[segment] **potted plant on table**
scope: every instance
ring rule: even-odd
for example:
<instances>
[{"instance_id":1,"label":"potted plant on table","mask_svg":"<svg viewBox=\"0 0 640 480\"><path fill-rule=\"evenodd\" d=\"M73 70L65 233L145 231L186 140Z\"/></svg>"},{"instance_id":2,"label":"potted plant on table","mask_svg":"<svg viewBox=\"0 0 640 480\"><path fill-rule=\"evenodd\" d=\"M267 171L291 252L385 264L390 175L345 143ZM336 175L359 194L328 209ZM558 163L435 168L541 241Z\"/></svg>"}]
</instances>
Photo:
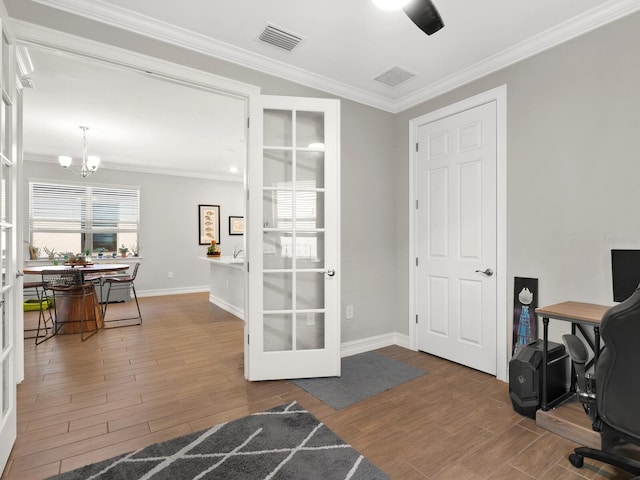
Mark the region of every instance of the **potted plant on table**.
<instances>
[{"instance_id":1,"label":"potted plant on table","mask_svg":"<svg viewBox=\"0 0 640 480\"><path fill-rule=\"evenodd\" d=\"M215 239L213 239L207 249L207 256L210 257L215 257L220 256L221 252L219 247L217 245Z\"/></svg>"},{"instance_id":2,"label":"potted plant on table","mask_svg":"<svg viewBox=\"0 0 640 480\"><path fill-rule=\"evenodd\" d=\"M121 246L118 250L122 257L122 258L126 258L129 250L123 243Z\"/></svg>"},{"instance_id":3,"label":"potted plant on table","mask_svg":"<svg viewBox=\"0 0 640 480\"><path fill-rule=\"evenodd\" d=\"M26 245L27 244L29 252L30 260L37 260L39 257L40 252L40 248L37 247L33 244L25 240Z\"/></svg>"}]
</instances>

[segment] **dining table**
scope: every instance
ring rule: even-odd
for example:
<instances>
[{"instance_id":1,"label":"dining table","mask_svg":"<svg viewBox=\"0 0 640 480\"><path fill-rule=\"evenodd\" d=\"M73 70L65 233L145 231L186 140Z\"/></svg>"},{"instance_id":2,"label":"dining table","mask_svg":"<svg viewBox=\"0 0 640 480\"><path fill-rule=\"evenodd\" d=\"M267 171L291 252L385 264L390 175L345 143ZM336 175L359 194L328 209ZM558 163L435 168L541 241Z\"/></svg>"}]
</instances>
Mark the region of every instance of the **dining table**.
<instances>
[{"instance_id":1,"label":"dining table","mask_svg":"<svg viewBox=\"0 0 640 480\"><path fill-rule=\"evenodd\" d=\"M105 326L101 308L96 294L84 300L84 309L82 298L77 296L64 296L56 299L55 311L56 333L81 333L81 325L80 320L95 319L95 324L91 321L86 322L87 329L99 329ZM89 263L82 265L26 265L23 269L24 275L41 275L48 272L59 271L75 271L80 273L82 283L99 278L102 276L125 271L131 266L126 263Z\"/></svg>"}]
</instances>

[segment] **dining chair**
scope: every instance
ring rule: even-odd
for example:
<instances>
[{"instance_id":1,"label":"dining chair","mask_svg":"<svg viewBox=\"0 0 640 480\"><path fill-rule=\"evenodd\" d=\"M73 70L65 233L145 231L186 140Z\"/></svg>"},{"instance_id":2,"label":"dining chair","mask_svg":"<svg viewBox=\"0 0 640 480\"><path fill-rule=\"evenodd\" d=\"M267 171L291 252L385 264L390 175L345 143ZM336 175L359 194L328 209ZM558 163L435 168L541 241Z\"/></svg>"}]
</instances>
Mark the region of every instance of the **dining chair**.
<instances>
[{"instance_id":1,"label":"dining chair","mask_svg":"<svg viewBox=\"0 0 640 480\"><path fill-rule=\"evenodd\" d=\"M113 322L120 322L130 320L137 320L136 323L125 325L116 325L119 326L133 326L142 324L142 317L138 301L134 282L136 278L138 270L140 266L140 262L133 264L133 269L131 273L127 275L121 275L103 276L102 279L103 284L108 286L106 299L103 310L103 316L105 324ZM139 315L130 317L107 319L107 312L109 304L109 300L112 292L119 289L126 289L127 293L132 290L138 314Z\"/></svg>"},{"instance_id":2,"label":"dining chair","mask_svg":"<svg viewBox=\"0 0 640 480\"><path fill-rule=\"evenodd\" d=\"M45 290L50 291L53 299L56 334L66 324L78 323L80 328L81 340L84 341L97 333L100 311L98 307L98 301L93 283L84 281L82 273L77 269L67 269L63 270L49 270L42 273L42 281L45 285ZM87 329L91 325L95 325L95 329Z\"/></svg>"},{"instance_id":3,"label":"dining chair","mask_svg":"<svg viewBox=\"0 0 640 480\"><path fill-rule=\"evenodd\" d=\"M35 344L38 345L51 338L56 334L55 323L51 311L50 299L46 294L46 285L44 281L25 282L23 285L23 298L27 299L24 304L29 306L29 309L38 311L38 324L37 328L24 329L25 333L36 331L35 337L24 337L27 338L35 338Z\"/></svg>"}]
</instances>

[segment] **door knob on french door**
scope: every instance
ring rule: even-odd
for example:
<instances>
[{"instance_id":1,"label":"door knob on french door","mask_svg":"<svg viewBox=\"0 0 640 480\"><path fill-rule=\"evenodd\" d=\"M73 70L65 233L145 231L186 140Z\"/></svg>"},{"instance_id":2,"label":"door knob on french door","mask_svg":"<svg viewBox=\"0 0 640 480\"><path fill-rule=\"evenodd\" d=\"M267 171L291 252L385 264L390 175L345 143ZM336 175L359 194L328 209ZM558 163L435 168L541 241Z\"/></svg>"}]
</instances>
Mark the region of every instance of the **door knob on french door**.
<instances>
[{"instance_id":1,"label":"door knob on french door","mask_svg":"<svg viewBox=\"0 0 640 480\"><path fill-rule=\"evenodd\" d=\"M489 277L493 275L493 270L489 268L488 268L483 271L484 270L475 270L476 273L481 273Z\"/></svg>"},{"instance_id":2,"label":"door knob on french door","mask_svg":"<svg viewBox=\"0 0 640 480\"><path fill-rule=\"evenodd\" d=\"M335 270L333 269L328 269L327 272L326 272L329 277L333 277L335 274Z\"/></svg>"}]
</instances>

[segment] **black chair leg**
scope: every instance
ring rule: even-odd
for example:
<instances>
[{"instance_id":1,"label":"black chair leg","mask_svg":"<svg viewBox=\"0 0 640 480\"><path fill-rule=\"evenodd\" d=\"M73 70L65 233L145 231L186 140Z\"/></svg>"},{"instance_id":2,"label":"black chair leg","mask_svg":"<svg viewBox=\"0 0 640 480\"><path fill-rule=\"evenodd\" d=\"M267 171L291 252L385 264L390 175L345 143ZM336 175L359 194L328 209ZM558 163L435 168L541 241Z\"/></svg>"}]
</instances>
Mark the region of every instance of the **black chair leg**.
<instances>
[{"instance_id":1,"label":"black chair leg","mask_svg":"<svg viewBox=\"0 0 640 480\"><path fill-rule=\"evenodd\" d=\"M38 345L51 338L56 334L55 324L51 312L51 307L47 301L47 308L48 318L47 320L45 310L43 307L43 302L47 299L44 288L41 293L39 289L36 286L35 290L39 305L39 311L38 326L35 339L35 345ZM44 330L44 335L40 335L42 330ZM50 321L51 326L47 326Z\"/></svg>"},{"instance_id":2,"label":"black chair leg","mask_svg":"<svg viewBox=\"0 0 640 480\"><path fill-rule=\"evenodd\" d=\"M607 452L586 447L580 447L575 449L573 453L569 456L569 460L572 465L578 468L582 467L584 463L584 457L589 458L603 462L635 475L640 475L640 462L626 457L621 457Z\"/></svg>"},{"instance_id":3,"label":"black chair leg","mask_svg":"<svg viewBox=\"0 0 640 480\"><path fill-rule=\"evenodd\" d=\"M110 328L130 326L137 326L142 324L142 317L141 312L138 301L134 283L127 285L127 288L131 288L133 290L134 298L136 305L138 316L136 317L116 318L112 320L107 320L106 316L111 290L113 284L109 282L109 286L107 292L107 297L103 312L103 317L106 327L106 323L115 322L119 322L129 320L138 320L138 322L134 324L122 325L117 325L114 327L110 327ZM118 285L118 288L122 288L123 285Z\"/></svg>"},{"instance_id":4,"label":"black chair leg","mask_svg":"<svg viewBox=\"0 0 640 480\"><path fill-rule=\"evenodd\" d=\"M133 283L131 284L134 295L134 298L135 300L138 313L138 321L137 325L141 325L142 323L142 318L140 309L138 301L136 291L135 286Z\"/></svg>"},{"instance_id":5,"label":"black chair leg","mask_svg":"<svg viewBox=\"0 0 640 480\"><path fill-rule=\"evenodd\" d=\"M87 287L83 285L82 287L82 308L80 318L81 340L83 342L94 335L98 332L98 319L96 313L97 300L97 296L93 287L91 287L92 293L91 291L92 301L93 305L91 309L93 313L92 318L88 318L86 307L87 292L86 291ZM85 330L86 325L88 321L95 321L95 328L93 331L89 330ZM89 335L85 336L87 332L91 332Z\"/></svg>"},{"instance_id":6,"label":"black chair leg","mask_svg":"<svg viewBox=\"0 0 640 480\"><path fill-rule=\"evenodd\" d=\"M111 283L109 283L109 286L107 290L107 295L105 303L104 301L103 314L103 320L106 320L106 314L109 303L110 294L111 290ZM102 290L101 293L102 295Z\"/></svg>"}]
</instances>

